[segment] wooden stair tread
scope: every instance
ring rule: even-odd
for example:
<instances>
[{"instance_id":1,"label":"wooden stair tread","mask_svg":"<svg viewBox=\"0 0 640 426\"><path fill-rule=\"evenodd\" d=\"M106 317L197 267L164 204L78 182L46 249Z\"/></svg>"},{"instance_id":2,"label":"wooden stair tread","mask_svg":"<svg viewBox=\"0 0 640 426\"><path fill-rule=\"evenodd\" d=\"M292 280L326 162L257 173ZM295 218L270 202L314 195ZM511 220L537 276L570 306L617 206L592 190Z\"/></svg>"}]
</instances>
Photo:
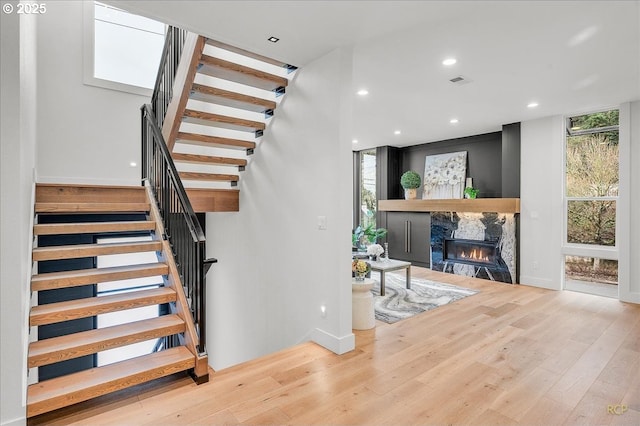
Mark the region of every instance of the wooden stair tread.
<instances>
[{"instance_id":1,"label":"wooden stair tread","mask_svg":"<svg viewBox=\"0 0 640 426\"><path fill-rule=\"evenodd\" d=\"M221 174L208 173L198 172L178 172L182 180L210 181L222 181L237 182L239 179L239 175Z\"/></svg>"},{"instance_id":2,"label":"wooden stair tread","mask_svg":"<svg viewBox=\"0 0 640 426\"><path fill-rule=\"evenodd\" d=\"M49 202L36 202L35 207L35 213L95 213L118 212L145 212L149 210L149 203L107 203L87 202L71 203Z\"/></svg>"},{"instance_id":3,"label":"wooden stair tread","mask_svg":"<svg viewBox=\"0 0 640 426\"><path fill-rule=\"evenodd\" d=\"M190 98L196 100L245 110L249 111L262 113L276 108L276 102L260 98L208 86L200 84L194 83L192 87L192 91Z\"/></svg>"},{"instance_id":4,"label":"wooden stair tread","mask_svg":"<svg viewBox=\"0 0 640 426\"><path fill-rule=\"evenodd\" d=\"M207 75L262 89L271 91L288 85L288 80L282 77L245 66L203 54L200 61L201 67L198 72Z\"/></svg>"},{"instance_id":5,"label":"wooden stair tread","mask_svg":"<svg viewBox=\"0 0 640 426\"><path fill-rule=\"evenodd\" d=\"M177 347L136 358L40 382L29 386L27 392L27 417L31 417L106 394L178 372L187 370L195 366L195 356L183 346Z\"/></svg>"},{"instance_id":6,"label":"wooden stair tread","mask_svg":"<svg viewBox=\"0 0 640 426\"><path fill-rule=\"evenodd\" d=\"M97 202L102 203L142 203L146 202L146 194L143 186L114 186L98 185L76 184L46 184L38 183L36 186L36 203L93 203Z\"/></svg>"},{"instance_id":7,"label":"wooden stair tread","mask_svg":"<svg viewBox=\"0 0 640 426\"><path fill-rule=\"evenodd\" d=\"M105 268L95 268L79 270L47 273L33 275L31 281L31 290L36 291L92 284L103 282L114 281L159 275L166 275L168 272L168 266L164 263L151 263L145 264L113 267Z\"/></svg>"},{"instance_id":8,"label":"wooden stair tread","mask_svg":"<svg viewBox=\"0 0 640 426\"><path fill-rule=\"evenodd\" d=\"M189 123L228 129L249 132L255 132L264 130L266 127L265 123L217 114L216 114L188 109L184 111L183 121Z\"/></svg>"},{"instance_id":9,"label":"wooden stair tread","mask_svg":"<svg viewBox=\"0 0 640 426\"><path fill-rule=\"evenodd\" d=\"M128 253L156 251L162 251L162 241L141 241L139 242L125 242L101 244L86 244L40 247L33 249L33 260L37 261L66 259Z\"/></svg>"},{"instance_id":10,"label":"wooden stair tread","mask_svg":"<svg viewBox=\"0 0 640 426\"><path fill-rule=\"evenodd\" d=\"M252 141L247 141L239 139L235 139L213 136L191 133L179 132L176 139L176 142L185 143L196 145L212 147L217 147L231 149L239 149L243 150L250 149L255 149L256 143Z\"/></svg>"},{"instance_id":11,"label":"wooden stair tread","mask_svg":"<svg viewBox=\"0 0 640 426\"><path fill-rule=\"evenodd\" d=\"M86 298L54 303L33 306L30 313L30 326L36 326L55 323L74 319L90 317L106 313L171 302L176 301L176 294L173 289L166 287L155 288L97 297Z\"/></svg>"},{"instance_id":12,"label":"wooden stair tread","mask_svg":"<svg viewBox=\"0 0 640 426\"><path fill-rule=\"evenodd\" d=\"M240 159L224 157L193 154L177 153L172 153L172 155L174 162L195 163L201 163L213 165L232 166L237 166L244 167L247 163L247 159Z\"/></svg>"},{"instance_id":13,"label":"wooden stair tread","mask_svg":"<svg viewBox=\"0 0 640 426\"><path fill-rule=\"evenodd\" d=\"M79 357L114 348L184 332L186 323L176 315L165 315L154 318L98 329L90 330L32 342L29 346L28 367L32 368Z\"/></svg>"},{"instance_id":14,"label":"wooden stair tread","mask_svg":"<svg viewBox=\"0 0 640 426\"><path fill-rule=\"evenodd\" d=\"M267 63L284 68L290 68L289 64L284 62L248 51L219 41L207 38L205 43L208 45L226 50L235 53L251 58Z\"/></svg>"},{"instance_id":15,"label":"wooden stair tread","mask_svg":"<svg viewBox=\"0 0 640 426\"><path fill-rule=\"evenodd\" d=\"M239 189L233 189L201 188L186 188L188 196L193 208L196 213L211 212L235 212L239 211Z\"/></svg>"},{"instance_id":16,"label":"wooden stair tread","mask_svg":"<svg viewBox=\"0 0 640 426\"><path fill-rule=\"evenodd\" d=\"M123 232L150 231L155 229L154 221L122 221L120 222L99 222L77 223L43 224L34 224L34 235L53 235L72 234L95 233Z\"/></svg>"}]
</instances>

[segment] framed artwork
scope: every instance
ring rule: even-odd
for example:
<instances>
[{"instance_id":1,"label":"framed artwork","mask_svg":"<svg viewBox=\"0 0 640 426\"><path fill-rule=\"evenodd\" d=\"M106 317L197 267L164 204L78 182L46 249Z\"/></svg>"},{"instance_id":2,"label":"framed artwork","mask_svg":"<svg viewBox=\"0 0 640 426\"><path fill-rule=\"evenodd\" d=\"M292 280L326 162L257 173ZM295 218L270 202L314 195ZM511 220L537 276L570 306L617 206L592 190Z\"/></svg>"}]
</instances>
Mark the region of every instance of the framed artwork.
<instances>
[{"instance_id":1,"label":"framed artwork","mask_svg":"<svg viewBox=\"0 0 640 426\"><path fill-rule=\"evenodd\" d=\"M462 199L465 184L467 151L426 156L424 178L423 199Z\"/></svg>"}]
</instances>

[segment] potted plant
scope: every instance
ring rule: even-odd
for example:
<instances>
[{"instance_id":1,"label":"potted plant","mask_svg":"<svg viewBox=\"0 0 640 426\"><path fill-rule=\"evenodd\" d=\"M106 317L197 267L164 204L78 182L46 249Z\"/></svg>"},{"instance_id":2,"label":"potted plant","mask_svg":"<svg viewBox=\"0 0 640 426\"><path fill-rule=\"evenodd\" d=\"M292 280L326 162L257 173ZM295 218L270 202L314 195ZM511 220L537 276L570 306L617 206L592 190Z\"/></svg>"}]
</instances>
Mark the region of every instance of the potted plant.
<instances>
[{"instance_id":1,"label":"potted plant","mask_svg":"<svg viewBox=\"0 0 640 426\"><path fill-rule=\"evenodd\" d=\"M421 180L420 175L416 172L411 170L404 173L401 177L400 182L405 191L405 199L417 199L417 190L421 185Z\"/></svg>"},{"instance_id":2,"label":"potted plant","mask_svg":"<svg viewBox=\"0 0 640 426\"><path fill-rule=\"evenodd\" d=\"M470 187L466 187L464 190L464 192L465 198L472 199L476 199L479 192L480 191L476 188Z\"/></svg>"},{"instance_id":3,"label":"potted plant","mask_svg":"<svg viewBox=\"0 0 640 426\"><path fill-rule=\"evenodd\" d=\"M352 248L356 248L359 250L363 250L366 243L371 244L377 243L378 239L385 237L387 233L387 229L383 228L375 228L374 224L370 224L365 227L358 226L352 233Z\"/></svg>"}]
</instances>

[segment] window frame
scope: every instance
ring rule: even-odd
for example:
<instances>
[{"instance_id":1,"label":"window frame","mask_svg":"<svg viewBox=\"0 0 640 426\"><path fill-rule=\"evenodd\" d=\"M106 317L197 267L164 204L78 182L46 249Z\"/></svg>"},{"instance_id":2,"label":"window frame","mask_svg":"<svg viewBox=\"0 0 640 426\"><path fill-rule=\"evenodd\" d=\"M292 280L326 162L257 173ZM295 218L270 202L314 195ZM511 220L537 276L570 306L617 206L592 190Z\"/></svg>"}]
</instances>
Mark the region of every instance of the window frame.
<instances>
[{"instance_id":1,"label":"window frame","mask_svg":"<svg viewBox=\"0 0 640 426\"><path fill-rule=\"evenodd\" d=\"M590 129L587 131L572 132L570 128L571 117L586 115L615 110L620 111L620 106L614 106L565 116L565 130L563 140L562 194L563 200L563 235L561 251L564 259L567 256L577 256L599 258L609 260L615 260L619 262L620 246L620 225L622 213L619 206L621 196L620 192L615 196L591 197L571 197L567 195L567 153L568 137L588 134L601 133L614 130L620 132L620 118L617 126L612 126ZM606 246L593 244L575 243L568 242L568 209L570 201L615 201L616 207L615 244L612 246ZM621 155L619 150L618 157L618 168L620 174L621 167ZM565 274L564 267L564 261L562 269L563 283ZM622 178L619 174L619 185Z\"/></svg>"},{"instance_id":2,"label":"window frame","mask_svg":"<svg viewBox=\"0 0 640 426\"><path fill-rule=\"evenodd\" d=\"M144 96L150 98L153 93L153 89L99 78L95 77L94 61L95 53L95 1L91 0L85 0L83 3L83 27L84 31L83 38L83 83L86 85Z\"/></svg>"}]
</instances>

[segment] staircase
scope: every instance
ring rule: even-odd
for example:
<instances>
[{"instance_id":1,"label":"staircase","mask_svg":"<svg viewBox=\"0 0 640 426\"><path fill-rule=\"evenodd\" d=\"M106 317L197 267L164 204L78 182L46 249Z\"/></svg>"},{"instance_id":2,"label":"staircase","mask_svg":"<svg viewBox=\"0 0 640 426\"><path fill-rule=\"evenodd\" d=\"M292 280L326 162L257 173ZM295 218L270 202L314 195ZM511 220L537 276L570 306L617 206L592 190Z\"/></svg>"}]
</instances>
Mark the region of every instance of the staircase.
<instances>
[{"instance_id":1,"label":"staircase","mask_svg":"<svg viewBox=\"0 0 640 426\"><path fill-rule=\"evenodd\" d=\"M296 67L207 38L173 28L169 32L164 77L159 76L153 100L153 111L161 125L162 133L195 212L230 211L239 211L239 192L236 188L242 171L248 166L248 157L254 153L256 142L265 132L268 121L272 116L287 87L291 73ZM171 52L172 47L171 40L185 40L180 55ZM165 78L174 69L169 59L176 56L177 66L174 79ZM173 95L168 103L166 92Z\"/></svg>"},{"instance_id":2,"label":"staircase","mask_svg":"<svg viewBox=\"0 0 640 426\"><path fill-rule=\"evenodd\" d=\"M32 307L29 320L33 330L28 355L28 368L39 368L39 382L29 385L27 395L27 417L32 417L99 396L178 372L188 371L198 384L209 380L206 347L206 273L215 259L205 259L205 237L194 213L239 211L239 175L249 164L249 159L284 93L295 67L175 28L169 27L151 105L142 106L142 177L144 187L38 184L36 190L33 261L39 266L54 264L60 269L35 273L31 280L31 291L50 298ZM153 352L96 367L96 353L149 341L156 342ZM97 315L119 313L156 305L161 315L148 319L135 318L127 323L100 328L96 327ZM128 254L133 253L155 253L154 262L98 268L90 261L98 256ZM159 276L157 285L135 287L124 293L97 295L97 284L139 279ZM150 236L149 241L96 243L97 237L106 236ZM91 242L49 244L47 238L59 241L72 240L75 235ZM53 327L56 333L43 337L40 331ZM92 364L88 369L74 364L89 359ZM71 267L67 264L88 263L87 267ZM64 373L70 363L76 371ZM77 324L84 320L84 329Z\"/></svg>"},{"instance_id":3,"label":"staircase","mask_svg":"<svg viewBox=\"0 0 640 426\"><path fill-rule=\"evenodd\" d=\"M168 304L171 308L168 314L99 329L95 328L35 341L29 345L28 368L36 368L93 354L110 349L151 340L162 342L170 336L176 336L183 344L112 364L81 371L38 382L29 386L27 400L27 416L31 417L98 396L181 371L191 371L198 381L206 381L208 377L207 357L198 346L199 339L169 244L162 236L166 235L151 192L146 187L117 187L50 185L39 184L36 189L35 213L38 219L33 229L36 238L57 236L92 235L94 240L98 237L123 235L150 236L150 241L97 244L79 244L38 247L33 248L33 260L38 262L59 261L108 255L150 252L157 255L157 262L110 267L60 271L34 274L31 281L31 292L51 291L108 282L159 276L159 286L143 286L127 292L69 300L33 306L29 320L32 328L148 306ZM83 218L82 222L67 221L71 214ZM140 220L125 220L138 213Z\"/></svg>"}]
</instances>

